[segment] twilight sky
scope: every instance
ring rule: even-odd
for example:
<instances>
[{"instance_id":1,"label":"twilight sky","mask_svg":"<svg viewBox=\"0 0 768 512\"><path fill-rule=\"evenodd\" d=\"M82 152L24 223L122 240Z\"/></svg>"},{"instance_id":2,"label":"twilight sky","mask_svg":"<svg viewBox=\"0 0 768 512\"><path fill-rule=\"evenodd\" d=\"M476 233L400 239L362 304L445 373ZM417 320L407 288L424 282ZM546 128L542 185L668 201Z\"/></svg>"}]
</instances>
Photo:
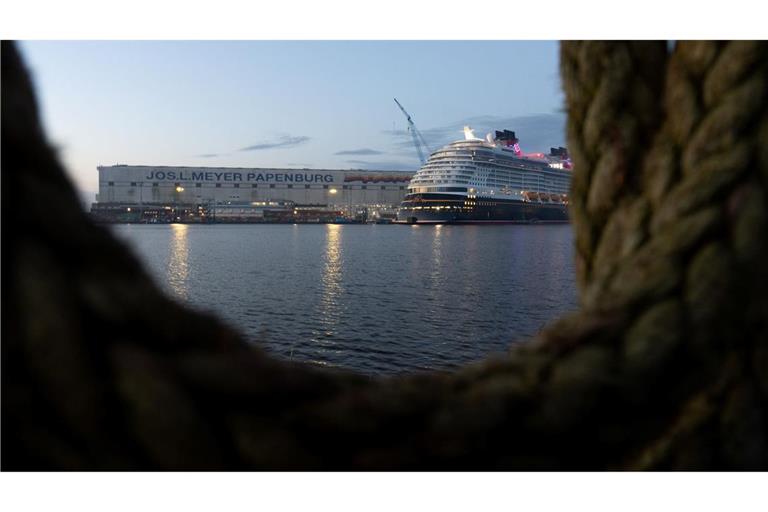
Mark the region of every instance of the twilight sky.
<instances>
[{"instance_id":1,"label":"twilight sky","mask_svg":"<svg viewBox=\"0 0 768 512\"><path fill-rule=\"evenodd\" d=\"M563 98L559 83L557 42L548 41L107 41L29 41L20 43L41 102L45 127L81 192L89 194L98 190L96 165L117 163L157 165L338 168L416 170L419 164L403 116L391 98L398 97L433 149L462 137L462 126L469 123L480 137L494 128L515 130L525 151L545 150L554 145L564 145Z\"/></svg>"}]
</instances>

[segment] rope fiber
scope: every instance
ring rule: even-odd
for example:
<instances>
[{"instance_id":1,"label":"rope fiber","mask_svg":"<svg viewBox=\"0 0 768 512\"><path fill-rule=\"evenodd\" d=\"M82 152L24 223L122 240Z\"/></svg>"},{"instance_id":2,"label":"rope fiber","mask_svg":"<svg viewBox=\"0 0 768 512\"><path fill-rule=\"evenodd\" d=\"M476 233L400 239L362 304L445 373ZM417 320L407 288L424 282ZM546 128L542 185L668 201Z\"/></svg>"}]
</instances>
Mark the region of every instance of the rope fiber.
<instances>
[{"instance_id":1,"label":"rope fiber","mask_svg":"<svg viewBox=\"0 0 768 512\"><path fill-rule=\"evenodd\" d=\"M350 372L325 370L271 358L216 318L189 310L165 297L122 243L88 221L42 128L30 80L14 44L2 41L2 398L3 470L102 469L410 470L577 469L764 469L768 464L767 423L768 375L768 121L767 106L768 54L765 42L571 42L561 44L561 73L566 100L568 144L574 163L571 202L581 309L554 322L531 341L513 344L508 355L454 371L373 380Z\"/></svg>"}]
</instances>

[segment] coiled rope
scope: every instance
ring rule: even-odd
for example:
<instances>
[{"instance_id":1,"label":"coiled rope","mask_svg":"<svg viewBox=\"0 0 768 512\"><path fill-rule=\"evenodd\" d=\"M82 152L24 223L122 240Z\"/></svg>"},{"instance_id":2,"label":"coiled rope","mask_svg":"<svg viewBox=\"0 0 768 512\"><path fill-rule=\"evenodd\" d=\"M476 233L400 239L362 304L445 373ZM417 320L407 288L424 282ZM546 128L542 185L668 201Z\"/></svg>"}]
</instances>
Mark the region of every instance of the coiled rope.
<instances>
[{"instance_id":1,"label":"coiled rope","mask_svg":"<svg viewBox=\"0 0 768 512\"><path fill-rule=\"evenodd\" d=\"M565 42L561 48L561 69L567 105L569 145L576 165L571 193L581 310L554 323L531 342L514 345L509 355L454 372L372 380L346 372L331 372L276 360L247 344L221 321L186 309L164 297L125 248L81 214L75 194L41 128L29 78L12 43L2 42L2 127L3 337L2 356L3 469L434 469L765 468L768 464L766 412L768 393L768 116L766 112L768 56L766 42L657 42Z\"/></svg>"}]
</instances>

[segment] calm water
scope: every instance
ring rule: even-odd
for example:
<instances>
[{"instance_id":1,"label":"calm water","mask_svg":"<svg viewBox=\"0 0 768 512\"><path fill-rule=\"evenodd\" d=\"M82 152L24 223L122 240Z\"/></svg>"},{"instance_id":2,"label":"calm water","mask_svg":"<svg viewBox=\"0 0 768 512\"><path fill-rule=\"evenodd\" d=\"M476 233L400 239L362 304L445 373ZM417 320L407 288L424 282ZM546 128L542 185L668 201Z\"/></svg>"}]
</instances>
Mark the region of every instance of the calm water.
<instances>
[{"instance_id":1,"label":"calm water","mask_svg":"<svg viewBox=\"0 0 768 512\"><path fill-rule=\"evenodd\" d=\"M453 226L337 225L176 225L115 225L114 232L128 242L168 293L197 308L212 311L239 327L244 334L282 357L353 369L372 374L389 374L425 369L448 369L507 349L512 342L536 333L545 323L576 307L572 228L567 225Z\"/></svg>"}]
</instances>

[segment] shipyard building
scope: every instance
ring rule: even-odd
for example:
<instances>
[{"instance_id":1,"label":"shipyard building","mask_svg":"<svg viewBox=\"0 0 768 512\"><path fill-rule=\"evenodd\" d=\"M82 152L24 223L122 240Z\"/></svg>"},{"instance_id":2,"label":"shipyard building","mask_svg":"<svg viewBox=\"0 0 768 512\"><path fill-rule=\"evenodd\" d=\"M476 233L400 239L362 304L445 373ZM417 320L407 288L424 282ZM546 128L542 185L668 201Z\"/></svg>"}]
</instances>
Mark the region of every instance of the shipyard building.
<instances>
[{"instance_id":1,"label":"shipyard building","mask_svg":"<svg viewBox=\"0 0 768 512\"><path fill-rule=\"evenodd\" d=\"M347 216L373 209L379 211L394 210L403 199L413 172L357 170L245 168L187 167L114 165L98 167L99 179L99 191L91 211L100 220L128 221L162 217L166 211L183 221L198 216L245 221L263 218L264 214L282 210L294 212L335 212Z\"/></svg>"}]
</instances>

